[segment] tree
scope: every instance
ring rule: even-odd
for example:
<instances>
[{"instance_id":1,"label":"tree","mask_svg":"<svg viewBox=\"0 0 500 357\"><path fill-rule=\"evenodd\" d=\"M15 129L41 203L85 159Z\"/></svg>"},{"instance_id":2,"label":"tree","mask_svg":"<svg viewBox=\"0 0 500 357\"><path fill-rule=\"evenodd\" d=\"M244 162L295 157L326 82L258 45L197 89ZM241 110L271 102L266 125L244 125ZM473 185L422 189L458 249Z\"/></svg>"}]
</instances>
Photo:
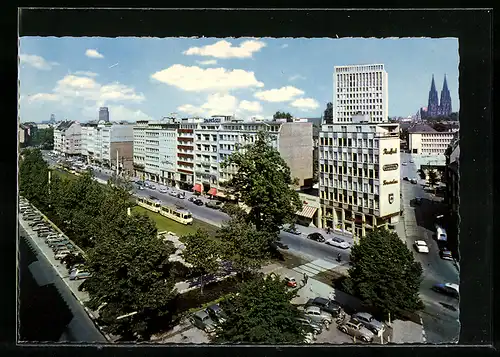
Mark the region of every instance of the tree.
<instances>
[{"instance_id":1,"label":"tree","mask_svg":"<svg viewBox=\"0 0 500 357\"><path fill-rule=\"evenodd\" d=\"M49 170L46 162L44 161L40 150L36 149L26 149L20 158L19 169L19 179L20 193L27 199L40 209L45 209L48 205L48 174Z\"/></svg>"},{"instance_id":2,"label":"tree","mask_svg":"<svg viewBox=\"0 0 500 357\"><path fill-rule=\"evenodd\" d=\"M38 146L42 149L47 150L52 150L54 142L53 137L53 133L54 129L52 128L47 128L45 129L39 129L35 130L33 135L30 141L30 146Z\"/></svg>"},{"instance_id":3,"label":"tree","mask_svg":"<svg viewBox=\"0 0 500 357\"><path fill-rule=\"evenodd\" d=\"M277 111L273 116L274 121L275 120L278 119L283 119L292 120L292 118L293 118L291 114L287 112L286 113L284 112Z\"/></svg>"},{"instance_id":4,"label":"tree","mask_svg":"<svg viewBox=\"0 0 500 357\"><path fill-rule=\"evenodd\" d=\"M290 169L277 150L270 145L269 135L263 131L258 131L257 140L252 144L246 145L231 155L222 164L223 168L233 164L237 166L238 170L226 184L234 193L238 200L242 201L250 210L247 216L247 221L253 223L258 231L266 231L274 233L277 240L280 226L293 220L295 213L303 206L298 193L291 188L293 182Z\"/></svg>"},{"instance_id":5,"label":"tree","mask_svg":"<svg viewBox=\"0 0 500 357\"><path fill-rule=\"evenodd\" d=\"M90 299L87 305L94 310L99 309L100 319L106 331L113 334L122 336L125 340L131 340L138 335L142 339L148 339L150 332L149 327L151 321L172 312L168 310L169 302L176 296L175 284L165 267L170 265L168 258L174 251L173 246L165 244L158 238L155 224L146 215L136 215L128 216L123 212L123 218L118 222L107 222L113 228L109 230L96 241L95 247L88 251L88 268L92 275L86 282L86 289L89 293Z\"/></svg>"},{"instance_id":6,"label":"tree","mask_svg":"<svg viewBox=\"0 0 500 357\"><path fill-rule=\"evenodd\" d=\"M422 268L420 263L415 261L413 254L400 239L396 233L383 229L378 229L361 238L358 244L353 246L351 252L351 266L346 283L347 291L359 297L366 303L376 308L385 315L389 313L396 317L403 310L412 312L424 308L419 296L419 289L422 278Z\"/></svg>"},{"instance_id":7,"label":"tree","mask_svg":"<svg viewBox=\"0 0 500 357\"><path fill-rule=\"evenodd\" d=\"M328 102L325 111L324 110L323 121L326 123L333 123L333 106L332 102Z\"/></svg>"},{"instance_id":8,"label":"tree","mask_svg":"<svg viewBox=\"0 0 500 357\"><path fill-rule=\"evenodd\" d=\"M288 289L280 277L271 275L265 277L261 274L252 280L242 283L239 288L239 293L221 302L221 307L226 313L228 318L217 327L213 340L217 343L252 344L289 344L302 343L308 330L296 319L303 317L303 313L289 301L295 296L295 292Z\"/></svg>"},{"instance_id":9,"label":"tree","mask_svg":"<svg viewBox=\"0 0 500 357\"><path fill-rule=\"evenodd\" d=\"M269 245L273 240L273 236L265 231L257 231L254 226L245 220L245 216L236 212L232 212L232 218L224 224L217 232L216 237L220 240L221 244L220 243L223 259L231 262L233 267L243 278L250 273L254 273L261 268L262 263L268 256L267 252Z\"/></svg>"},{"instance_id":10,"label":"tree","mask_svg":"<svg viewBox=\"0 0 500 357\"><path fill-rule=\"evenodd\" d=\"M220 251L219 244L209 236L208 232L199 229L193 234L185 236L185 245L186 247L182 254L184 260L188 263L194 266L194 268L201 272L200 281L200 291L203 295L204 277L211 274L214 274L220 270Z\"/></svg>"},{"instance_id":11,"label":"tree","mask_svg":"<svg viewBox=\"0 0 500 357\"><path fill-rule=\"evenodd\" d=\"M428 182L431 188L433 188L435 191L435 188L438 182L438 178L436 170L433 169L428 172Z\"/></svg>"}]
</instances>

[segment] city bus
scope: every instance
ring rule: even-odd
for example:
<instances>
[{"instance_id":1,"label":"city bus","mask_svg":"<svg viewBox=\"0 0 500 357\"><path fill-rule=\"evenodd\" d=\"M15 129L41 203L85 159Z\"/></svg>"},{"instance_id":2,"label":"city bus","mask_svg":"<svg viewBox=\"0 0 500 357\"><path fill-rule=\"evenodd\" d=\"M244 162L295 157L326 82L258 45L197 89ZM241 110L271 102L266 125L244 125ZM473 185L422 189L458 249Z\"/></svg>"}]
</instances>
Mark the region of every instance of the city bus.
<instances>
[{"instance_id":1,"label":"city bus","mask_svg":"<svg viewBox=\"0 0 500 357\"><path fill-rule=\"evenodd\" d=\"M191 212L183 208L178 206L162 205L160 201L153 199L145 197L138 197L136 202L140 206L149 210L160 214L163 216L178 222L185 225L192 224L193 220Z\"/></svg>"},{"instance_id":2,"label":"city bus","mask_svg":"<svg viewBox=\"0 0 500 357\"><path fill-rule=\"evenodd\" d=\"M447 234L444 228L440 227L441 226L436 225L436 236L438 241L447 241Z\"/></svg>"}]
</instances>

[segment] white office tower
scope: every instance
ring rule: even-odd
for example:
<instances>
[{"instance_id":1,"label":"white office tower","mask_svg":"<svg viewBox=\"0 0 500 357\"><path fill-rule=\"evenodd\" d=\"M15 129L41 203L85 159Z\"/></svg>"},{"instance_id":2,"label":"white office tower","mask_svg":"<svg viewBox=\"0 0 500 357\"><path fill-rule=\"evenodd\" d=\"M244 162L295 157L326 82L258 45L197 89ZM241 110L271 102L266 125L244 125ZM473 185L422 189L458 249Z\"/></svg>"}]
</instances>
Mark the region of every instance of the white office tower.
<instances>
[{"instance_id":1,"label":"white office tower","mask_svg":"<svg viewBox=\"0 0 500 357\"><path fill-rule=\"evenodd\" d=\"M367 232L378 227L392 228L399 221L400 209L400 183L399 124L388 122L387 74L381 65L365 65L335 67L335 83L334 118L333 123L323 122L319 138L319 178L321 213L321 227L350 232L358 237L365 236Z\"/></svg>"},{"instance_id":2,"label":"white office tower","mask_svg":"<svg viewBox=\"0 0 500 357\"><path fill-rule=\"evenodd\" d=\"M351 122L354 115L359 114L368 114L370 122L384 122L388 121L388 75L384 68L384 64L371 64L367 65L334 66L334 77L333 118L334 122L345 123Z\"/></svg>"}]
</instances>

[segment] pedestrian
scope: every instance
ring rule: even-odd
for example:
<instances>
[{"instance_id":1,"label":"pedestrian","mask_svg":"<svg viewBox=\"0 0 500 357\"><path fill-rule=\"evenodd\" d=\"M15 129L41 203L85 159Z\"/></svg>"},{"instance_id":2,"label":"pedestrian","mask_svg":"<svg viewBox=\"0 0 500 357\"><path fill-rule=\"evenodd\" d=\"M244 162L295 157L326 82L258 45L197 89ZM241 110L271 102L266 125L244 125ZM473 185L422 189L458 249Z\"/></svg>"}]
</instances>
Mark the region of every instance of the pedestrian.
<instances>
[{"instance_id":1,"label":"pedestrian","mask_svg":"<svg viewBox=\"0 0 500 357\"><path fill-rule=\"evenodd\" d=\"M331 233L331 229L329 226L327 229L327 234L330 234Z\"/></svg>"},{"instance_id":2,"label":"pedestrian","mask_svg":"<svg viewBox=\"0 0 500 357\"><path fill-rule=\"evenodd\" d=\"M308 275L304 273L304 281L306 285L308 281Z\"/></svg>"}]
</instances>

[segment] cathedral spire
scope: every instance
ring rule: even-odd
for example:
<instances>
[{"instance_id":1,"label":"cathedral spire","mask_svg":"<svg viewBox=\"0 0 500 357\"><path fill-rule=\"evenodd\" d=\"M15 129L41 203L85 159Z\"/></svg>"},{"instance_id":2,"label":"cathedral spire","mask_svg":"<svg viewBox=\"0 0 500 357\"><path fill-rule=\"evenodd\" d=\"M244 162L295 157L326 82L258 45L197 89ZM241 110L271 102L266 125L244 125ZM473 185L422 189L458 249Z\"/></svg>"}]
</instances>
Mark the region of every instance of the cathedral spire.
<instances>
[{"instance_id":1,"label":"cathedral spire","mask_svg":"<svg viewBox=\"0 0 500 357\"><path fill-rule=\"evenodd\" d=\"M449 91L448 88L446 74L444 76L443 91Z\"/></svg>"},{"instance_id":2,"label":"cathedral spire","mask_svg":"<svg viewBox=\"0 0 500 357\"><path fill-rule=\"evenodd\" d=\"M436 91L437 92L435 84L434 75L435 74L432 74L432 78L431 87L430 91L432 92Z\"/></svg>"},{"instance_id":3,"label":"cathedral spire","mask_svg":"<svg viewBox=\"0 0 500 357\"><path fill-rule=\"evenodd\" d=\"M427 113L429 117L437 117L439 114L439 102L438 95L435 84L434 75L432 75L431 87L429 92L428 103Z\"/></svg>"}]
</instances>

